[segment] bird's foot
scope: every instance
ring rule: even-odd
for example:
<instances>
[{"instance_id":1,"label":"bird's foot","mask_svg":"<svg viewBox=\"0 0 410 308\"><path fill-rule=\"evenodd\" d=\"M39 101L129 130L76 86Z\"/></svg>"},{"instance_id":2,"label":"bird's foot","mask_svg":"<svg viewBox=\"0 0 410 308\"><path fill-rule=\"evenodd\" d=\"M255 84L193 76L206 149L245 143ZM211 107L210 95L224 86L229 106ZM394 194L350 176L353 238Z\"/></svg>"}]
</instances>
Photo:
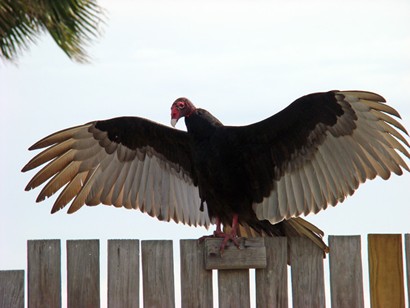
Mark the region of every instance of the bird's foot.
<instances>
[{"instance_id":1,"label":"bird's foot","mask_svg":"<svg viewBox=\"0 0 410 308\"><path fill-rule=\"evenodd\" d=\"M229 241L231 240L238 249L240 248L239 238L236 233L237 232L232 232L228 233L224 233L218 236L223 238L223 240L220 246L220 251L221 255L222 255L224 251L226 246L227 246Z\"/></svg>"},{"instance_id":2,"label":"bird's foot","mask_svg":"<svg viewBox=\"0 0 410 308\"><path fill-rule=\"evenodd\" d=\"M229 241L232 241L235 246L239 249L240 247L239 239L241 239L237 236L236 232L231 232L227 233L217 230L215 231L214 231L212 235L207 235L200 238L199 237L199 242L203 242L206 238L222 238L223 240L220 246L220 250L221 256L228 245Z\"/></svg>"},{"instance_id":3,"label":"bird's foot","mask_svg":"<svg viewBox=\"0 0 410 308\"><path fill-rule=\"evenodd\" d=\"M239 237L237 236L238 220L238 216L236 213L233 217L232 227L230 232L228 233L223 232L221 226L221 222L218 216L216 219L216 223L217 227L215 231L214 231L212 235L204 236L202 236L199 240L199 242L203 242L206 238L223 238L223 240L220 246L220 254L222 255L229 241L231 240L238 249L240 248Z\"/></svg>"}]
</instances>

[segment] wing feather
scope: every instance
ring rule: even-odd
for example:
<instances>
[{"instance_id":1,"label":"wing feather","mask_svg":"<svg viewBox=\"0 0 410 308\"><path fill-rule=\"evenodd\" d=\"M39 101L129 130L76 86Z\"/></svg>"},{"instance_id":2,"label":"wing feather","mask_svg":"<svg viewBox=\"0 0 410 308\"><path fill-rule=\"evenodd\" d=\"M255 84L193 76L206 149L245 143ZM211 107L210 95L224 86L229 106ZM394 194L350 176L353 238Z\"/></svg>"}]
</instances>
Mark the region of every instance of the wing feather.
<instances>
[{"instance_id":1,"label":"wing feather","mask_svg":"<svg viewBox=\"0 0 410 308\"><path fill-rule=\"evenodd\" d=\"M259 146L257 155L253 150L253 159L261 162L271 160L267 165L274 165L270 184L260 180L255 187L260 187L261 192L269 186L269 193L259 200L260 191L256 191L253 207L258 219L266 219L273 223L303 214L314 213L343 201L348 195L352 195L361 183L379 176L384 179L388 179L392 172L398 175L403 173L402 169L410 170L403 157L410 158L406 128L395 118L400 118L399 112L386 104L384 98L374 93L358 91L332 91L327 93L317 93L298 99L287 108L268 119L248 126L236 128L236 133L243 142ZM255 166L248 174L257 179L258 170ZM245 150L244 157L249 157ZM269 147L266 151L263 146Z\"/></svg>"},{"instance_id":2,"label":"wing feather","mask_svg":"<svg viewBox=\"0 0 410 308\"><path fill-rule=\"evenodd\" d=\"M162 220L172 220L188 224L209 226L210 222L206 206L202 213L199 208L200 203L198 189L195 185L196 176L193 172L190 139L187 134L141 118L125 117L93 122L61 131L44 138L33 145L30 149L44 149L24 166L22 172L43 166L28 184L26 190L45 184L36 201L41 201L63 188L52 208L53 213L71 203L67 213L73 213L85 205L96 205L100 203L114 206L138 209Z\"/></svg>"},{"instance_id":3,"label":"wing feather","mask_svg":"<svg viewBox=\"0 0 410 308\"><path fill-rule=\"evenodd\" d=\"M139 193L140 183L142 179L142 172L144 168L144 164L138 160L137 159L138 163L135 168L136 168L136 171L133 184L131 188L130 194L129 196L131 204L134 209L139 209L141 210L139 201Z\"/></svg>"},{"instance_id":4,"label":"wing feather","mask_svg":"<svg viewBox=\"0 0 410 308\"><path fill-rule=\"evenodd\" d=\"M73 159L75 155L75 150L71 150L71 149L66 152L41 169L31 180L26 187L26 191L34 188L42 184L52 177L61 170L65 168Z\"/></svg>"},{"instance_id":5,"label":"wing feather","mask_svg":"<svg viewBox=\"0 0 410 308\"><path fill-rule=\"evenodd\" d=\"M112 204L117 207L119 207L126 203L123 200L124 189L126 178L127 178L129 173L131 173L130 169L132 162L133 161L126 161L122 163L123 165L121 169L121 171L116 180L113 187L112 198ZM118 160L121 161L121 159Z\"/></svg>"},{"instance_id":6,"label":"wing feather","mask_svg":"<svg viewBox=\"0 0 410 308\"><path fill-rule=\"evenodd\" d=\"M357 180L358 185L365 182L367 177L366 169L363 165L363 163L360 158L360 153L362 153L360 146L356 143L351 140L350 138L346 137L347 138L343 138L343 140L344 146L342 147L343 151L343 153L346 153L347 158L351 161L352 165L355 168L350 169L352 170L352 176L354 176Z\"/></svg>"},{"instance_id":7,"label":"wing feather","mask_svg":"<svg viewBox=\"0 0 410 308\"><path fill-rule=\"evenodd\" d=\"M134 204L131 199L131 196L133 191L134 183L136 180L139 161L138 159L133 159L130 166L129 167L129 171L126 179L124 183L124 191L123 202L124 206L128 209L132 209Z\"/></svg>"},{"instance_id":8,"label":"wing feather","mask_svg":"<svg viewBox=\"0 0 410 308\"><path fill-rule=\"evenodd\" d=\"M277 186L278 192L278 200L280 213L281 217L286 217L288 211L288 207L286 189L286 181L284 180L278 182L278 188Z\"/></svg>"},{"instance_id":9,"label":"wing feather","mask_svg":"<svg viewBox=\"0 0 410 308\"><path fill-rule=\"evenodd\" d=\"M370 111L380 120L378 121L383 121L386 123L394 126L405 133L408 134L407 130L405 129L403 125L396 120L390 116L384 113L378 111L372 110Z\"/></svg>"},{"instance_id":10,"label":"wing feather","mask_svg":"<svg viewBox=\"0 0 410 308\"><path fill-rule=\"evenodd\" d=\"M85 203L87 197L91 189L93 184L98 177L101 173L101 168L97 168L93 170L90 170L84 183L80 183L81 188L74 198L73 202L71 203L69 208L67 212L70 214L75 212L81 208Z\"/></svg>"},{"instance_id":11,"label":"wing feather","mask_svg":"<svg viewBox=\"0 0 410 308\"><path fill-rule=\"evenodd\" d=\"M286 197L287 201L290 206L286 209L285 217L290 217L290 216L292 212L296 212L298 211L296 201L294 195L294 189L292 181L292 173L291 173L286 176L285 175L285 179Z\"/></svg>"},{"instance_id":12,"label":"wing feather","mask_svg":"<svg viewBox=\"0 0 410 308\"><path fill-rule=\"evenodd\" d=\"M376 101L367 100L365 99L361 99L361 101L364 105L365 104L371 109L375 111L380 111L386 113L388 113L399 118L401 118L400 115L397 110L396 110L392 107L386 104L383 104Z\"/></svg>"},{"instance_id":13,"label":"wing feather","mask_svg":"<svg viewBox=\"0 0 410 308\"><path fill-rule=\"evenodd\" d=\"M101 173L101 179L103 182L103 189L101 194L100 199L103 204L112 204L112 195L113 187L118 179L120 174L125 166L118 161L116 157L105 160L110 163L104 170L101 166L98 168Z\"/></svg>"},{"instance_id":14,"label":"wing feather","mask_svg":"<svg viewBox=\"0 0 410 308\"><path fill-rule=\"evenodd\" d=\"M78 139L87 138L87 130L83 129L86 127L90 127L92 125L90 124L85 124L87 125L82 125L66 129L53 134L46 137L37 142L28 149L30 150L34 150L43 148L48 147L54 144L61 143L69 139L73 138Z\"/></svg>"},{"instance_id":15,"label":"wing feather","mask_svg":"<svg viewBox=\"0 0 410 308\"><path fill-rule=\"evenodd\" d=\"M181 204L182 206L178 207L175 208L173 214L174 220L178 221L182 221L183 219L182 213L183 209L183 203L181 190L180 187L182 183L180 181L176 181L173 177L172 179L172 184L174 196L175 204Z\"/></svg>"},{"instance_id":16,"label":"wing feather","mask_svg":"<svg viewBox=\"0 0 410 308\"><path fill-rule=\"evenodd\" d=\"M385 103L386 101L383 97L378 94L371 92L354 90L352 91L333 91L338 94L341 93L345 96L349 98L347 100L357 102L359 99L362 100L377 102L377 104Z\"/></svg>"},{"instance_id":17,"label":"wing feather","mask_svg":"<svg viewBox=\"0 0 410 308\"><path fill-rule=\"evenodd\" d=\"M327 157L323 154L324 150L323 147L319 147L316 156L318 164L319 165L322 172L325 180L326 190L326 199L332 204L334 204L338 201L336 201L338 193L337 191L337 187L334 181L333 170L333 168L328 166L327 165L325 161L324 156Z\"/></svg>"},{"instance_id":18,"label":"wing feather","mask_svg":"<svg viewBox=\"0 0 410 308\"><path fill-rule=\"evenodd\" d=\"M67 139L69 140L64 140L64 141L51 147L48 151L44 151L35 156L34 158L30 160L22 170L23 172L31 170L47 162L64 153L68 150L71 149L75 141L74 139Z\"/></svg>"},{"instance_id":19,"label":"wing feather","mask_svg":"<svg viewBox=\"0 0 410 308\"><path fill-rule=\"evenodd\" d=\"M301 214L304 210L304 190L301 181L300 173L298 172L292 172L291 175L291 180L293 189L293 193L295 201L295 205L297 209L297 213Z\"/></svg>"},{"instance_id":20,"label":"wing feather","mask_svg":"<svg viewBox=\"0 0 410 308\"><path fill-rule=\"evenodd\" d=\"M410 145L403 135L401 134L391 126L384 122L379 122L378 125L380 125L383 130L393 136L402 142L408 147L410 147ZM410 156L407 150L401 150L399 149L402 153L408 157L410 157Z\"/></svg>"},{"instance_id":21,"label":"wing feather","mask_svg":"<svg viewBox=\"0 0 410 308\"><path fill-rule=\"evenodd\" d=\"M85 171L83 172L77 173L75 177L70 181L57 198L52 208L51 213L54 213L63 208L79 193L83 184L86 180L88 176L88 173L92 172L90 171Z\"/></svg>"},{"instance_id":22,"label":"wing feather","mask_svg":"<svg viewBox=\"0 0 410 308\"><path fill-rule=\"evenodd\" d=\"M79 172L81 163L77 161L72 161L61 171L52 178L44 187L39 194L35 202L39 202L44 200L52 195L62 187L71 181L76 175Z\"/></svg>"},{"instance_id":23,"label":"wing feather","mask_svg":"<svg viewBox=\"0 0 410 308\"><path fill-rule=\"evenodd\" d=\"M148 178L151 161L151 160L148 156L144 161L144 163L142 167L142 170L141 179L138 184L138 200L137 204L139 205L141 211L143 212L147 212L146 205L146 198L149 197L146 193L146 189L147 183L149 180L149 176Z\"/></svg>"},{"instance_id":24,"label":"wing feather","mask_svg":"<svg viewBox=\"0 0 410 308\"><path fill-rule=\"evenodd\" d=\"M172 206L170 203L169 195L170 195L169 173L164 173L163 177L161 178L161 182L158 187L161 187L161 191L158 192L158 197L161 199L157 202L160 207L160 211L159 215L161 221L162 220L169 221L170 211L172 210Z\"/></svg>"}]
</instances>

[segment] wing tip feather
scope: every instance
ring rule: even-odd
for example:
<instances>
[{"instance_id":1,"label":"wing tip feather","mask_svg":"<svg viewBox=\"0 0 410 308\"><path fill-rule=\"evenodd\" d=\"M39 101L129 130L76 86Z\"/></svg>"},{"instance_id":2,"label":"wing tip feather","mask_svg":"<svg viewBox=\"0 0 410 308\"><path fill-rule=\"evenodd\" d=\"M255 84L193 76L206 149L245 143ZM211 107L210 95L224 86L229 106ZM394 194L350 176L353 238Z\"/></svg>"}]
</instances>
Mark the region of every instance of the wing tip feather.
<instances>
[{"instance_id":1,"label":"wing tip feather","mask_svg":"<svg viewBox=\"0 0 410 308\"><path fill-rule=\"evenodd\" d=\"M353 95L357 97L359 99L365 99L373 101L381 102L382 103L386 103L386 99L382 96L374 92L369 91L357 90L344 90L342 91L333 91L337 94L346 95Z\"/></svg>"}]
</instances>

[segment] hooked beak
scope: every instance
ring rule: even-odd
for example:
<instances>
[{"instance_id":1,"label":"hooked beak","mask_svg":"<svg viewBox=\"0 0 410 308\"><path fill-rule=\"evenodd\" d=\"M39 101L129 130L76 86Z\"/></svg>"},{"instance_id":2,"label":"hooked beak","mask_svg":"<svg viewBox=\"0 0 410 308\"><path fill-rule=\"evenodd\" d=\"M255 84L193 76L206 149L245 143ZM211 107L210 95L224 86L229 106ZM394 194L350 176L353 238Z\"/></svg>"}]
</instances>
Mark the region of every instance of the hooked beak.
<instances>
[{"instance_id":1,"label":"hooked beak","mask_svg":"<svg viewBox=\"0 0 410 308\"><path fill-rule=\"evenodd\" d=\"M171 122L172 127L175 127L177 123L178 119L174 118L173 119L172 117Z\"/></svg>"}]
</instances>

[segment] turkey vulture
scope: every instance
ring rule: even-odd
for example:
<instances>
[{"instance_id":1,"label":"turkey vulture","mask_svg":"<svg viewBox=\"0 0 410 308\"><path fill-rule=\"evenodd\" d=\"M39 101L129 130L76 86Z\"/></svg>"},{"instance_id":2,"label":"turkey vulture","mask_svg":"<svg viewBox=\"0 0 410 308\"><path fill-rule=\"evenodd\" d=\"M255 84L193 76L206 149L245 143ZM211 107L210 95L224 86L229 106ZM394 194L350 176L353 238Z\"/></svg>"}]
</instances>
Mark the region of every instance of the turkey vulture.
<instances>
[{"instance_id":1,"label":"turkey vulture","mask_svg":"<svg viewBox=\"0 0 410 308\"><path fill-rule=\"evenodd\" d=\"M196 107L186 98L178 98L171 106L171 123L173 127L181 117L185 118L187 132L178 130L138 117L122 117L92 122L57 132L35 143L29 150L44 149L23 168L24 172L46 164L28 183L26 190L32 189L46 182L36 201L42 201L64 187L51 209L52 214L72 201L67 213L73 213L85 205L105 204L140 210L158 219L208 227L212 223L218 224L214 236L224 237L222 250L230 239L236 241L239 229L263 235L307 236L325 250L321 230L297 216L316 213L330 205L334 206L356 191L360 183L378 176L388 180L391 172L402 175L402 168L410 171L401 155L410 159L409 144L401 132L407 134L406 130L393 116L401 118L396 110L385 104L384 98L374 93L359 91L332 91L303 96L278 113L260 122L245 126L225 126L207 111ZM230 231L224 234L221 225L230 227Z\"/></svg>"}]
</instances>

